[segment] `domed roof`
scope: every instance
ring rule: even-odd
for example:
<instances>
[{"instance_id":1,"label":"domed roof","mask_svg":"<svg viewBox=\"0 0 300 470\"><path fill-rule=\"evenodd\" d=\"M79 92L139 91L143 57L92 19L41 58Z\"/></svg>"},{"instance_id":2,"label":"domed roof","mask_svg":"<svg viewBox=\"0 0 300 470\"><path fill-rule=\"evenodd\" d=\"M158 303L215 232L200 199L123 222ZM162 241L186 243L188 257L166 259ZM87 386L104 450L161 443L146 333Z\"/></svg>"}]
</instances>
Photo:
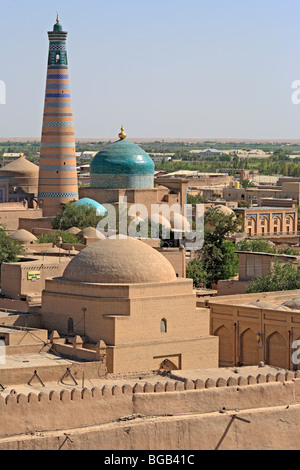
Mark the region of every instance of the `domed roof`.
<instances>
[{"instance_id":1,"label":"domed roof","mask_svg":"<svg viewBox=\"0 0 300 470\"><path fill-rule=\"evenodd\" d=\"M218 206L207 207L205 211L216 208L220 212L227 216L231 215L235 215L235 212L230 208L226 206L222 205L216 205Z\"/></svg>"},{"instance_id":2,"label":"domed roof","mask_svg":"<svg viewBox=\"0 0 300 470\"><path fill-rule=\"evenodd\" d=\"M157 251L143 242L129 237L125 239L118 238L116 239L107 239L96 242L81 251L68 265L63 274L64 279L72 281L94 283L123 284L157 282L166 282L176 280L176 274L172 266L166 258Z\"/></svg>"},{"instance_id":3,"label":"domed roof","mask_svg":"<svg viewBox=\"0 0 300 470\"><path fill-rule=\"evenodd\" d=\"M217 209L225 215L235 215L234 211L228 207L223 205L220 205L216 206Z\"/></svg>"},{"instance_id":4,"label":"domed roof","mask_svg":"<svg viewBox=\"0 0 300 470\"><path fill-rule=\"evenodd\" d=\"M102 233L95 228L93 227L87 227L78 233L79 238L80 237L93 238L97 238L102 239L107 238Z\"/></svg>"},{"instance_id":5,"label":"domed roof","mask_svg":"<svg viewBox=\"0 0 300 470\"><path fill-rule=\"evenodd\" d=\"M16 173L26 175L34 176L38 177L39 171L39 167L33 163L27 160L25 156L21 153L19 158L3 167L0 169L0 173Z\"/></svg>"},{"instance_id":6,"label":"domed roof","mask_svg":"<svg viewBox=\"0 0 300 470\"><path fill-rule=\"evenodd\" d=\"M59 23L59 18L57 14L57 19L55 25L53 27L53 31L56 32L60 32L64 29L63 28L60 22Z\"/></svg>"},{"instance_id":7,"label":"domed roof","mask_svg":"<svg viewBox=\"0 0 300 470\"><path fill-rule=\"evenodd\" d=\"M76 235L80 233L82 231L79 228L75 227L71 227L71 228L67 230L68 233Z\"/></svg>"},{"instance_id":8,"label":"domed roof","mask_svg":"<svg viewBox=\"0 0 300 470\"><path fill-rule=\"evenodd\" d=\"M25 244L31 243L37 240L37 237L30 232L21 228L10 235L10 238L19 242Z\"/></svg>"},{"instance_id":9,"label":"domed roof","mask_svg":"<svg viewBox=\"0 0 300 470\"><path fill-rule=\"evenodd\" d=\"M91 183L91 187L96 188L103 188L116 187L121 188L134 187L138 188L143 187L153 187L154 170L155 166L149 155L137 145L128 141L123 137L115 142L108 144L96 154L91 163L90 167ZM113 176L119 176L115 181ZM138 176L142 178L133 178ZM144 178L148 176L152 178Z\"/></svg>"},{"instance_id":10,"label":"domed roof","mask_svg":"<svg viewBox=\"0 0 300 470\"><path fill-rule=\"evenodd\" d=\"M83 198L74 202L75 205L78 206L87 206L89 205L95 207L97 211L97 215L105 215L107 214L107 210L101 204L94 200L89 198Z\"/></svg>"},{"instance_id":11,"label":"domed roof","mask_svg":"<svg viewBox=\"0 0 300 470\"><path fill-rule=\"evenodd\" d=\"M41 254L55 255L58 254L67 254L69 253L65 250L56 246L54 243L51 248L47 248L42 251L41 250Z\"/></svg>"}]
</instances>

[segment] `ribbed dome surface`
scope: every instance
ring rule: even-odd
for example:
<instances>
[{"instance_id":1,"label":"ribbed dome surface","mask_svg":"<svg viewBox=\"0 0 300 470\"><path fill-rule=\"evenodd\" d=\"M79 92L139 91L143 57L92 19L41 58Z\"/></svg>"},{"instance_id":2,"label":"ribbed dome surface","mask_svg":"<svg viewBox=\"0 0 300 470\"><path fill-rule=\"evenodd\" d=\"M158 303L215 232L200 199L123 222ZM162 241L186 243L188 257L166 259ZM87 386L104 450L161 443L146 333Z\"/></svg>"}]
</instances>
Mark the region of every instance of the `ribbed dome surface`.
<instances>
[{"instance_id":1,"label":"ribbed dome surface","mask_svg":"<svg viewBox=\"0 0 300 470\"><path fill-rule=\"evenodd\" d=\"M94 188L153 188L154 184L154 164L151 158L145 151L135 144L124 139L106 145L103 149L98 152L92 161L90 167L91 187Z\"/></svg>"},{"instance_id":2,"label":"ribbed dome surface","mask_svg":"<svg viewBox=\"0 0 300 470\"><path fill-rule=\"evenodd\" d=\"M123 284L157 282L166 282L176 280L176 275L172 266L166 258L154 249L143 242L132 238L122 239L118 238L101 240L91 245L80 252L69 264L65 270L63 277L68 280L82 282L96 283Z\"/></svg>"}]
</instances>

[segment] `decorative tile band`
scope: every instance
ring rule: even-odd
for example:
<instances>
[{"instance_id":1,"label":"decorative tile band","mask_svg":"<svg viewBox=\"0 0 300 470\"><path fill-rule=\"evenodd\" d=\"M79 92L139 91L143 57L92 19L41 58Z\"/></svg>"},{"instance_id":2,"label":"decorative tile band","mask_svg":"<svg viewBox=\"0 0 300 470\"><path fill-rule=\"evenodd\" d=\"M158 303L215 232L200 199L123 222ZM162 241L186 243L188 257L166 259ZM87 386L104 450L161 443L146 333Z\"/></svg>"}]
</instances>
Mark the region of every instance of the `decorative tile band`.
<instances>
[{"instance_id":1,"label":"decorative tile band","mask_svg":"<svg viewBox=\"0 0 300 470\"><path fill-rule=\"evenodd\" d=\"M78 198L78 192L42 192L38 193L38 195L39 198Z\"/></svg>"},{"instance_id":2,"label":"decorative tile band","mask_svg":"<svg viewBox=\"0 0 300 470\"><path fill-rule=\"evenodd\" d=\"M77 189L77 183L78 185L77 179L77 175L76 178L65 178L59 177L59 183L56 183L58 179L56 175L55 177L44 177L46 178L41 177L39 178L40 186L41 187L52 187L61 189L61 184L67 185L69 187L73 187ZM49 180L50 181L52 182L50 184ZM53 180L55 181L53 184Z\"/></svg>"},{"instance_id":3,"label":"decorative tile band","mask_svg":"<svg viewBox=\"0 0 300 470\"><path fill-rule=\"evenodd\" d=\"M62 159L63 157L64 161L66 159L74 159L74 161L76 157L74 153L68 154L63 154L59 152L60 153L54 153L56 154L50 153L43 153L43 157L46 159L47 158L52 159L50 160L57 158Z\"/></svg>"},{"instance_id":4,"label":"decorative tile band","mask_svg":"<svg viewBox=\"0 0 300 470\"><path fill-rule=\"evenodd\" d=\"M90 174L90 187L96 189L94 188L103 189L121 189L125 188L138 189L152 189L154 186L154 179L153 175L129 175L124 174L120 175L114 174Z\"/></svg>"},{"instance_id":5,"label":"decorative tile band","mask_svg":"<svg viewBox=\"0 0 300 470\"><path fill-rule=\"evenodd\" d=\"M74 124L73 121L44 121L43 124L44 127L73 127Z\"/></svg>"},{"instance_id":6,"label":"decorative tile band","mask_svg":"<svg viewBox=\"0 0 300 470\"><path fill-rule=\"evenodd\" d=\"M47 83L47 90L45 91L52 90L57 90L70 91L69 84L67 83L54 83L56 84L51 83Z\"/></svg>"},{"instance_id":7,"label":"decorative tile band","mask_svg":"<svg viewBox=\"0 0 300 470\"><path fill-rule=\"evenodd\" d=\"M40 165L39 169L41 170L39 171L77 171L76 165Z\"/></svg>"},{"instance_id":8,"label":"decorative tile band","mask_svg":"<svg viewBox=\"0 0 300 470\"><path fill-rule=\"evenodd\" d=\"M69 94L62 94L50 93L46 93L46 98L69 98L72 96Z\"/></svg>"},{"instance_id":9,"label":"decorative tile band","mask_svg":"<svg viewBox=\"0 0 300 470\"><path fill-rule=\"evenodd\" d=\"M48 74L47 76L47 80L57 80L55 79L60 80L69 80L69 74L67 73L65 74Z\"/></svg>"},{"instance_id":10,"label":"decorative tile band","mask_svg":"<svg viewBox=\"0 0 300 470\"><path fill-rule=\"evenodd\" d=\"M56 143L50 142L52 143L46 142L42 142L41 144L41 148L75 148L75 142L60 142Z\"/></svg>"},{"instance_id":11,"label":"decorative tile band","mask_svg":"<svg viewBox=\"0 0 300 470\"><path fill-rule=\"evenodd\" d=\"M45 102L45 108L71 108L71 103L69 102Z\"/></svg>"},{"instance_id":12,"label":"decorative tile band","mask_svg":"<svg viewBox=\"0 0 300 470\"><path fill-rule=\"evenodd\" d=\"M51 43L49 47L49 50L52 51L66 51L66 44L57 44Z\"/></svg>"}]
</instances>

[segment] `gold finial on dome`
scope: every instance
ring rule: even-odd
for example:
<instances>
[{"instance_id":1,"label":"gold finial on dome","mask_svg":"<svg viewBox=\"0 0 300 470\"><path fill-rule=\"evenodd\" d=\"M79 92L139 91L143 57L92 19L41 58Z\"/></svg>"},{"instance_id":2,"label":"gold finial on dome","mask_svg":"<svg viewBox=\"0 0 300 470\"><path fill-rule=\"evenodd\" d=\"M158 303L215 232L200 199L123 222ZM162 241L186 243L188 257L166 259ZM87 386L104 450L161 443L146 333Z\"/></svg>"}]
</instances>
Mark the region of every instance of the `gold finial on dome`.
<instances>
[{"instance_id":1,"label":"gold finial on dome","mask_svg":"<svg viewBox=\"0 0 300 470\"><path fill-rule=\"evenodd\" d=\"M24 156L23 152L20 152L19 156L20 158L24 157Z\"/></svg>"},{"instance_id":2,"label":"gold finial on dome","mask_svg":"<svg viewBox=\"0 0 300 470\"><path fill-rule=\"evenodd\" d=\"M118 136L119 136L120 139L124 139L128 136L127 135L124 130L124 126L122 126L121 129L121 131Z\"/></svg>"},{"instance_id":3,"label":"gold finial on dome","mask_svg":"<svg viewBox=\"0 0 300 470\"><path fill-rule=\"evenodd\" d=\"M57 15L56 22L59 23L59 16L57 12Z\"/></svg>"}]
</instances>

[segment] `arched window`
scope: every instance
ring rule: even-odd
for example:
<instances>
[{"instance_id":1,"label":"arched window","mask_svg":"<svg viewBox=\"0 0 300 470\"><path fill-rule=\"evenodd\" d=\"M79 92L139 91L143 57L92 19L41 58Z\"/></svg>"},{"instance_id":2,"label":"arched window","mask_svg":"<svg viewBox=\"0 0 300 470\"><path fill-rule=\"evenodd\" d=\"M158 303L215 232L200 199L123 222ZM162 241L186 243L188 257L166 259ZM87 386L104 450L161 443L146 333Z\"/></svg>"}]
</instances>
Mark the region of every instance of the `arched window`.
<instances>
[{"instance_id":1,"label":"arched window","mask_svg":"<svg viewBox=\"0 0 300 470\"><path fill-rule=\"evenodd\" d=\"M59 64L60 62L60 53L56 53L56 64Z\"/></svg>"},{"instance_id":2,"label":"arched window","mask_svg":"<svg viewBox=\"0 0 300 470\"><path fill-rule=\"evenodd\" d=\"M73 334L74 332L74 323L72 318L70 316L68 319L67 326L67 330L69 335Z\"/></svg>"},{"instance_id":3,"label":"arched window","mask_svg":"<svg viewBox=\"0 0 300 470\"><path fill-rule=\"evenodd\" d=\"M167 333L167 321L164 319L161 320L160 331L163 333Z\"/></svg>"}]
</instances>

